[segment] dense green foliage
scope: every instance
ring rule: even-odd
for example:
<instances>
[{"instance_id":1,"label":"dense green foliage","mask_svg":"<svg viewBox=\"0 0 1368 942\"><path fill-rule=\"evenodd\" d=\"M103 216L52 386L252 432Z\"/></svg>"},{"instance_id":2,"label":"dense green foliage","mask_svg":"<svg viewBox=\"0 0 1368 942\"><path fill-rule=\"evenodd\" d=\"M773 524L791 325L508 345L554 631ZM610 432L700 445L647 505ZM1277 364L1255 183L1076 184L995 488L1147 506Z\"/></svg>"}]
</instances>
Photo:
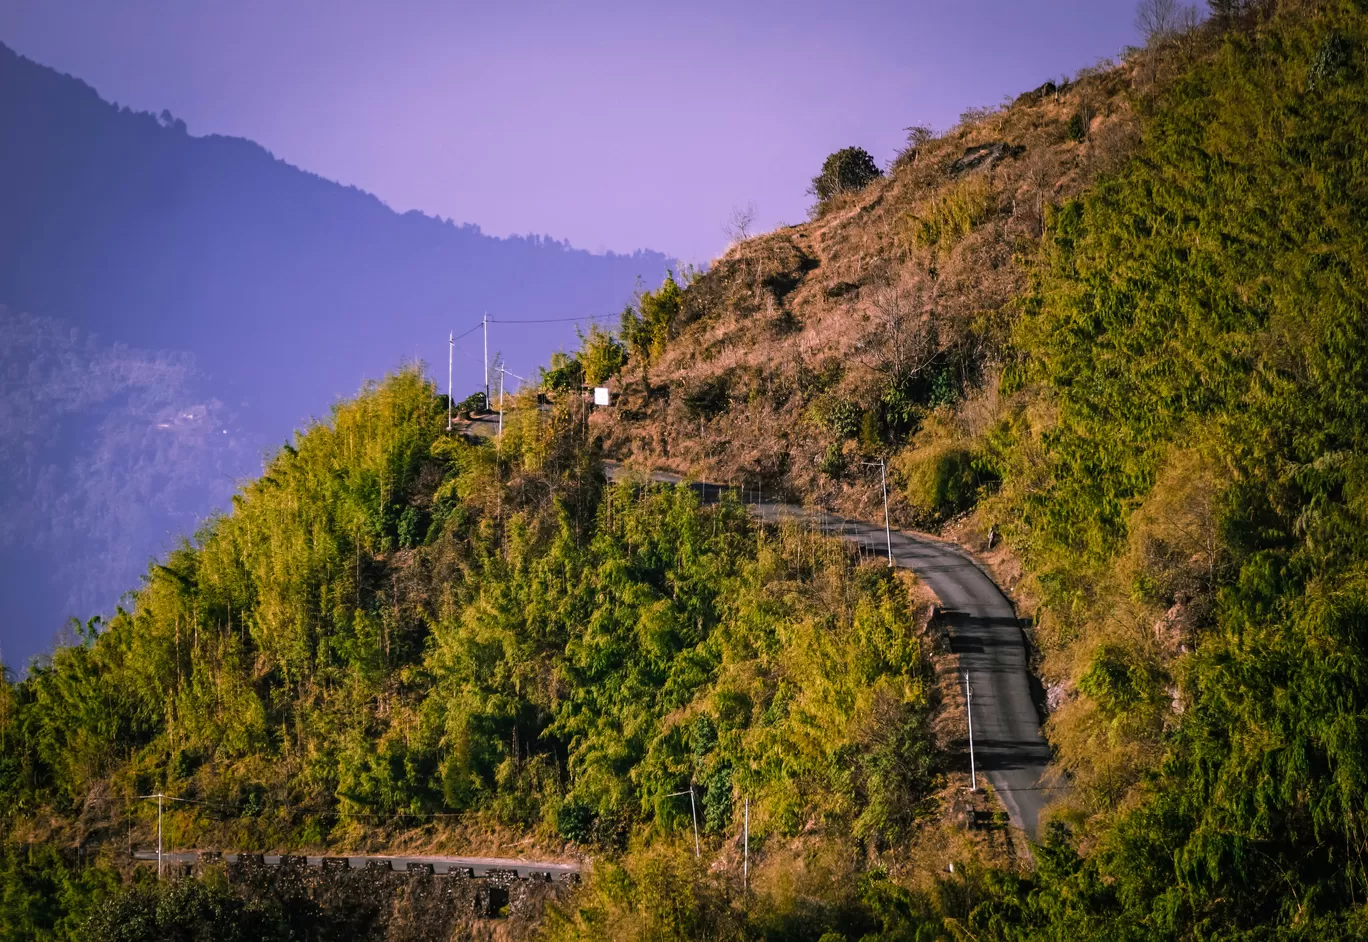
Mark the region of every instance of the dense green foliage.
<instances>
[{"instance_id":1,"label":"dense green foliage","mask_svg":"<svg viewBox=\"0 0 1368 942\"><path fill-rule=\"evenodd\" d=\"M102 904L118 892L120 881L117 873L102 863L89 863L65 857L49 844L19 845L0 842L0 942L26 942L85 938L84 931L86 925Z\"/></svg>"},{"instance_id":2,"label":"dense green foliage","mask_svg":"<svg viewBox=\"0 0 1368 942\"><path fill-rule=\"evenodd\" d=\"M814 821L891 842L916 819L933 781L926 663L904 587L881 567L859 568L840 544L802 529L771 532L755 528L739 502L704 507L689 488L606 484L568 411L513 413L501 442L472 443L446 434L443 403L417 374L407 371L367 390L283 448L224 516L152 569L131 606L3 691L4 791L11 820L45 809L74 814L96 791L112 790L119 810L145 821L153 808L130 800L155 788L205 803L170 809L166 828L171 844L298 845L350 840L359 824L422 824L437 814L611 847L637 834L689 828L689 803L674 793L694 788L705 835L733 835L739 795L750 797L753 838L795 834ZM155 909L152 901L129 897L118 905Z\"/></svg>"},{"instance_id":3,"label":"dense green foliage","mask_svg":"<svg viewBox=\"0 0 1368 942\"><path fill-rule=\"evenodd\" d=\"M676 280L673 273L669 272L661 287L654 292L645 291L640 294L635 306L630 306L623 311L621 321L621 336L632 356L647 364L653 359L658 358L681 322L684 300L684 289Z\"/></svg>"},{"instance_id":4,"label":"dense green foliage","mask_svg":"<svg viewBox=\"0 0 1368 942\"><path fill-rule=\"evenodd\" d=\"M552 355L550 366L541 370L541 387L548 392L577 390L583 385L600 386L619 373L627 361L627 348L611 333L594 324L588 334L580 334L580 350L572 354L559 352Z\"/></svg>"},{"instance_id":5,"label":"dense green foliage","mask_svg":"<svg viewBox=\"0 0 1368 942\"><path fill-rule=\"evenodd\" d=\"M1014 529L1043 590L1049 642L1092 660L1079 680L1080 701L1056 728L1087 803L1103 813L1086 863L1064 851L1047 853L1028 906L1000 924L1109 937L1189 937L1283 926L1313 938L1352 932L1368 894L1364 801L1368 761L1368 334L1368 17L1353 3L1329 3L1226 36L1218 52L1180 77L1150 105L1142 152L1121 174L1054 216L1048 268L1019 331L1018 383L1043 389L1055 415L1038 440L1024 442L1009 476L1020 519ZM1181 623L1184 647L1165 648L1162 628Z\"/></svg>"},{"instance_id":6,"label":"dense green foliage","mask_svg":"<svg viewBox=\"0 0 1368 942\"><path fill-rule=\"evenodd\" d=\"M984 477L1003 482L988 512L1006 523L1042 601L1039 636L1069 698L1051 718L1050 733L1076 788L1025 873L982 872L937 884L942 895L910 892L892 883L883 905L834 880L797 929L769 896L739 925L715 876L683 874L688 862L641 857L602 879L584 905L557 925L564 938L819 937L826 939L996 938L1000 939L1361 938L1368 932L1368 852L1363 799L1368 785L1368 209L1368 10L1349 0L1310 4L1222 4L1217 23L1136 67L1153 83L1134 98L1143 134L1135 156L1082 198L1052 211L1032 290L1013 329L996 423L979 423L973 440L927 421L904 458L910 498L926 513L951 513L974 500ZM1084 113L1062 132L1089 147Z\"/></svg>"},{"instance_id":7,"label":"dense green foliage","mask_svg":"<svg viewBox=\"0 0 1368 942\"><path fill-rule=\"evenodd\" d=\"M824 162L821 171L812 181L810 193L818 199L818 209L837 196L859 191L881 176L882 172L873 158L867 151L858 147L847 147L830 154Z\"/></svg>"}]
</instances>

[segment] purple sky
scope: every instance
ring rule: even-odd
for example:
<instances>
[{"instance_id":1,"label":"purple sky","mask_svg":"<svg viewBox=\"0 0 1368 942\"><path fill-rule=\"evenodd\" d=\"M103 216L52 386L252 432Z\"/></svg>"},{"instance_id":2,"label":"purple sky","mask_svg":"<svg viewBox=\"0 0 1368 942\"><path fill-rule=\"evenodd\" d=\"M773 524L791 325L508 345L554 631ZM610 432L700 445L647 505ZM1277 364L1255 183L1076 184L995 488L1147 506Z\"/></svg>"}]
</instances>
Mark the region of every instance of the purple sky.
<instances>
[{"instance_id":1,"label":"purple sky","mask_svg":"<svg viewBox=\"0 0 1368 942\"><path fill-rule=\"evenodd\" d=\"M856 143L886 162L914 122L945 128L967 107L988 105L1115 53L1136 39L1133 0L960 0L956 2L836 2L552 3L335 0L5 0L0 5L0 39L24 55L90 82L104 97L139 110L169 110L187 121L192 134L220 133L252 138L292 164L374 193L393 206L479 224L490 234L545 232L591 250L652 248L704 262L726 245L721 229L733 206L755 202L761 228L804 219L808 182L830 151Z\"/></svg>"}]
</instances>

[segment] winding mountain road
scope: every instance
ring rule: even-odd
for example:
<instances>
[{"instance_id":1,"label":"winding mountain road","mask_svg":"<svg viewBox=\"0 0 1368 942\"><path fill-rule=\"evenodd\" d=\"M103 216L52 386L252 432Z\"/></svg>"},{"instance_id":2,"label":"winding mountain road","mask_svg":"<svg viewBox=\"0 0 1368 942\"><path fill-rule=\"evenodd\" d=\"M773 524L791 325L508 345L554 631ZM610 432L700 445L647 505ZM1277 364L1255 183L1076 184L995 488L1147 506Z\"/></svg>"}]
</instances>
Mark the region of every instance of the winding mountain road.
<instances>
[{"instance_id":1,"label":"winding mountain road","mask_svg":"<svg viewBox=\"0 0 1368 942\"><path fill-rule=\"evenodd\" d=\"M1011 601L965 551L947 541L895 530L886 536L884 527L786 503L758 501L748 505L759 520L772 523L788 519L809 521L829 534L857 544L874 555L885 555L890 547L894 563L915 573L937 596L948 624L951 650L959 655L961 668L967 675L972 693L973 737L977 771L988 780L1014 825L1035 840L1040 816L1053 788L1045 779L1051 752L1041 730L1041 716L1033 693L1024 634ZM637 473L616 462L604 462L607 476L614 480L637 475L643 479L693 487L706 502L715 502L726 488L716 484L692 482L665 472ZM486 438L497 433L497 419L492 417L470 420L466 431Z\"/></svg>"}]
</instances>

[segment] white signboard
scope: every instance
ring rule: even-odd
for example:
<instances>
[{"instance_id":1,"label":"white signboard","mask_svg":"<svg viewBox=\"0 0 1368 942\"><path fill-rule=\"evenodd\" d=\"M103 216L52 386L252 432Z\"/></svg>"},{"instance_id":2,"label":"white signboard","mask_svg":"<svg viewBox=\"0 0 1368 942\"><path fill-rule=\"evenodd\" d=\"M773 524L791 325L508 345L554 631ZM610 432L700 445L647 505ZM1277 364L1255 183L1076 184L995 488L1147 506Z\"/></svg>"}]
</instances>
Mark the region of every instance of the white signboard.
<instances>
[{"instance_id":1,"label":"white signboard","mask_svg":"<svg viewBox=\"0 0 1368 942\"><path fill-rule=\"evenodd\" d=\"M594 393L593 400L595 406L606 406L610 405L610 392L608 388L604 387L595 387L593 393Z\"/></svg>"}]
</instances>

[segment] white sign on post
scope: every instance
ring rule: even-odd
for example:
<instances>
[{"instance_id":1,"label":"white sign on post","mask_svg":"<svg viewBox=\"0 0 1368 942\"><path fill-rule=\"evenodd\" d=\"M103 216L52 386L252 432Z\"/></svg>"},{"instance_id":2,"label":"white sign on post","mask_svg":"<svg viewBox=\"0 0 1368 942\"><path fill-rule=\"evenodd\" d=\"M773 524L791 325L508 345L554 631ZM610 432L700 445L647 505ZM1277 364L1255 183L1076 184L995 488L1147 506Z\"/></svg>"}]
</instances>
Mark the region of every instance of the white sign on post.
<instances>
[{"instance_id":1,"label":"white sign on post","mask_svg":"<svg viewBox=\"0 0 1368 942\"><path fill-rule=\"evenodd\" d=\"M610 405L610 392L608 388L604 387L595 387L593 393L593 401L595 406L606 406Z\"/></svg>"}]
</instances>

